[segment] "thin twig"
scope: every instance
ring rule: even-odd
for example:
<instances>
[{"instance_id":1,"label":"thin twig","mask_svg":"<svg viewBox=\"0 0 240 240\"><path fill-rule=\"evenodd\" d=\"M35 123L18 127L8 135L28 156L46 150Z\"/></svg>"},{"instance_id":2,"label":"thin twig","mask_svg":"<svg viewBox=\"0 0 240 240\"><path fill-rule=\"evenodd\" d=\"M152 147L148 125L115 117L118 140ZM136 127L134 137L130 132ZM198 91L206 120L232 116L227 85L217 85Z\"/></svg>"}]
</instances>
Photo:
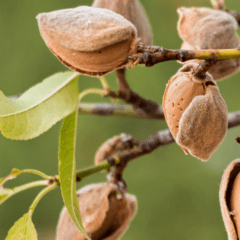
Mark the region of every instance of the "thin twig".
<instances>
[{"instance_id":1,"label":"thin twig","mask_svg":"<svg viewBox=\"0 0 240 240\"><path fill-rule=\"evenodd\" d=\"M104 116L123 117L139 119L154 119L163 120L164 116L162 111L159 111L159 115L155 114L153 118L146 118L146 116L140 114L136 111L135 111L131 105L124 105L105 103L80 103L79 106L79 114L91 115Z\"/></svg>"},{"instance_id":2,"label":"thin twig","mask_svg":"<svg viewBox=\"0 0 240 240\"><path fill-rule=\"evenodd\" d=\"M228 129L229 129L240 126L240 111L235 112L229 113L228 114Z\"/></svg>"},{"instance_id":3,"label":"thin twig","mask_svg":"<svg viewBox=\"0 0 240 240\"><path fill-rule=\"evenodd\" d=\"M124 100L125 102L130 104L133 105L133 109L146 118L153 119L157 117L159 117L159 115L163 116L163 111L162 106L158 105L158 104L151 100L148 100L142 97L135 92L130 89L131 90L120 90L116 92L114 91L109 90L107 95L105 96L109 96L113 98L118 98Z\"/></svg>"},{"instance_id":4,"label":"thin twig","mask_svg":"<svg viewBox=\"0 0 240 240\"><path fill-rule=\"evenodd\" d=\"M126 68L122 68L124 69L120 69L116 70L116 73L118 81L118 86L119 90L130 90L129 84L128 84L125 76L126 74Z\"/></svg>"},{"instance_id":5,"label":"thin twig","mask_svg":"<svg viewBox=\"0 0 240 240\"><path fill-rule=\"evenodd\" d=\"M117 73L118 80L119 86L118 91L113 91L109 89L107 89L108 94L105 96L110 96L113 98L119 98L132 105L134 106L132 107L142 115L148 118L155 118L155 115L160 115L158 114L162 113L162 108L158 104L151 100L147 100L139 95L135 92L131 90L127 82L126 77L126 69L121 69L116 71Z\"/></svg>"},{"instance_id":6,"label":"thin twig","mask_svg":"<svg viewBox=\"0 0 240 240\"><path fill-rule=\"evenodd\" d=\"M206 73L209 69L210 67L216 63L216 60L212 59L210 60L205 60L201 61L196 69L193 70L193 74L196 78L201 79L205 79L206 77Z\"/></svg>"}]
</instances>

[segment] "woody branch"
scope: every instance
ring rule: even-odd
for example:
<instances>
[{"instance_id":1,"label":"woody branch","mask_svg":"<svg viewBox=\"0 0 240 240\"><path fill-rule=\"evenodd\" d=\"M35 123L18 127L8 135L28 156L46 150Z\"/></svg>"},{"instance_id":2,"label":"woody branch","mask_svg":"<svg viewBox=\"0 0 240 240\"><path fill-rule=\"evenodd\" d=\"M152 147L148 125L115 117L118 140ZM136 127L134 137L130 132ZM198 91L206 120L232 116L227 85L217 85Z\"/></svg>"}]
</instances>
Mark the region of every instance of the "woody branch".
<instances>
[{"instance_id":1,"label":"woody branch","mask_svg":"<svg viewBox=\"0 0 240 240\"><path fill-rule=\"evenodd\" d=\"M84 178L88 176L101 171L104 169L108 169L116 165L119 165L120 167L116 172L115 174L119 174L118 170L122 171L125 166L131 161L139 157L143 156L152 152L158 148L172 143L175 142L169 130L165 129L160 131L156 134L149 137L146 141L140 142L139 143L137 148L134 148L130 150L125 151L115 156L110 157L98 165L96 166L90 167L84 170L81 170L77 171L77 181L79 181ZM233 112L228 114L228 129L229 129L240 126L240 111L236 111L238 112ZM141 114L139 116L142 118ZM135 140L133 139L133 141L137 141Z\"/></svg>"},{"instance_id":2,"label":"woody branch","mask_svg":"<svg viewBox=\"0 0 240 240\"><path fill-rule=\"evenodd\" d=\"M219 49L197 50L169 50L162 47L156 52L152 53L147 51L142 52L142 49L139 50L139 53L129 57L129 60L133 62L131 66L128 68L132 68L138 64L143 64L148 67L154 66L156 64L167 61L177 60L183 62L190 60L200 59L205 60L216 60L233 59L240 58L240 45L238 48L234 49Z\"/></svg>"}]
</instances>

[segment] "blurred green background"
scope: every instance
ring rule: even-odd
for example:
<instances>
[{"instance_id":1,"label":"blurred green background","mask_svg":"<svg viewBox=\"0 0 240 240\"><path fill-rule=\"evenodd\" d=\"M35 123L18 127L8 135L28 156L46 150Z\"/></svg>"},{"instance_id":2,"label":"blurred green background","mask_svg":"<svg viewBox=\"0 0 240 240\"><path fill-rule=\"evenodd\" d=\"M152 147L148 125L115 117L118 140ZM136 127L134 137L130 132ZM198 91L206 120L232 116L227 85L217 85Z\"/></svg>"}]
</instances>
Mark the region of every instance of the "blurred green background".
<instances>
[{"instance_id":1,"label":"blurred green background","mask_svg":"<svg viewBox=\"0 0 240 240\"><path fill-rule=\"evenodd\" d=\"M218 194L221 177L224 170L230 162L240 156L240 146L234 140L240 132L239 127L228 131L227 136L224 141L208 162L204 163L190 156L186 156L183 152L175 143L158 149L151 154L138 159L129 164L125 172L124 177L128 184L129 192L137 196L139 210L129 229L122 239L127 240L144 239L193 240L214 239L223 240L227 238L222 219L219 204ZM0 2L0 29L1 33L0 42L0 71L1 75L0 88L7 96L15 95L21 93L50 75L60 71L67 70L46 47L40 35L35 17L38 13L74 7L81 5L91 5L92 1L85 0L79 1L56 0L40 1L25 0L17 1L9 0ZM99 146L107 139L124 132L131 134L138 140L144 140L158 131L167 127L165 121L145 120L139 120L111 117L79 116L77 148L77 169L82 168L93 164L94 155ZM12 141L0 135L0 177L7 176L12 168L27 169L37 169L49 175L57 174L57 159L60 122L46 133L35 139L27 141ZM182 42L178 35L176 28L178 17L176 11L178 7L203 6L210 7L209 1L205 0L171 0L142 0L151 23L154 35L154 44L171 49L179 49ZM127 71L127 77L132 89L147 99L151 99L161 104L165 86L170 78L181 66L175 62L166 62L150 68L138 67ZM63 205L59 188L45 196L40 202L33 216L33 220L41 240L51 240L55 238L55 231L59 215ZM25 213L40 189L40 187L16 195L0 206L0 240L4 239L13 223ZM228 106L229 112L240 110L239 94L240 84L240 73L224 81L218 83L220 91ZM100 87L99 79L80 76L79 85L81 90L92 87ZM99 173L77 184L77 189L87 184L105 181L105 173ZM24 175L5 185L11 187L39 179L34 176ZM240 1L226 1L227 8L240 12ZM93 97L88 96L83 100L87 102L110 101L97 96ZM107 78L112 87L117 88L115 74L111 73Z\"/></svg>"}]
</instances>

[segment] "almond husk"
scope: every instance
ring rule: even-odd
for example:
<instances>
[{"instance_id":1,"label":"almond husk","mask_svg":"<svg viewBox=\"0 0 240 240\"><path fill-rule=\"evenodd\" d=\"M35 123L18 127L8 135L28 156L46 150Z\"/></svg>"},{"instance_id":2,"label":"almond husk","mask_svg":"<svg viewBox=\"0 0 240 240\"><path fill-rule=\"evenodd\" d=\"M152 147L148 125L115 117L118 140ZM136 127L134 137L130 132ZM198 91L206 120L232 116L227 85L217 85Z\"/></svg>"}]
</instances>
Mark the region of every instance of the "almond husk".
<instances>
[{"instance_id":1,"label":"almond husk","mask_svg":"<svg viewBox=\"0 0 240 240\"><path fill-rule=\"evenodd\" d=\"M97 239L108 240L114 240L119 238L125 232L134 216L136 212L137 208L137 200L133 195L127 194L123 197L118 195L115 189L106 183L101 183L97 184L92 184L84 187L77 192L77 195L84 228L89 237L93 240L99 240ZM85 239L81 232L77 228L72 221L68 213L66 208L64 207L61 213L57 229L57 236L56 240L83 240Z\"/></svg>"},{"instance_id":2,"label":"almond husk","mask_svg":"<svg viewBox=\"0 0 240 240\"><path fill-rule=\"evenodd\" d=\"M133 138L131 136L124 133L120 134L122 135L112 137L106 141L100 146L96 152L95 157L95 164L97 165L103 161L108 159L108 158L121 151L131 148L128 141Z\"/></svg>"},{"instance_id":3,"label":"almond husk","mask_svg":"<svg viewBox=\"0 0 240 240\"><path fill-rule=\"evenodd\" d=\"M179 15L178 28L179 35L184 42L181 48L185 50L206 49L233 49L239 47L239 41L237 36L236 31L238 27L237 21L229 14L219 10L215 10L206 8L198 8L194 7L190 8L186 8L182 7L177 10ZM240 67L240 59L231 59L229 60L219 60L215 65L211 66L208 72L213 76L214 80L220 80L234 74L239 71ZM198 62L198 60L194 62Z\"/></svg>"},{"instance_id":4,"label":"almond husk","mask_svg":"<svg viewBox=\"0 0 240 240\"><path fill-rule=\"evenodd\" d=\"M240 159L236 159L229 164L222 177L219 194L220 203L222 215L225 227L227 232L228 238L228 240L238 240L240 236L240 190L239 192L240 186Z\"/></svg>"},{"instance_id":5,"label":"almond husk","mask_svg":"<svg viewBox=\"0 0 240 240\"><path fill-rule=\"evenodd\" d=\"M203 80L193 76L192 70L198 67L197 63L190 62L180 69L169 81L166 88L163 99L163 109L166 121L173 137L179 146L183 149L186 154L190 154L202 160L208 160L211 155L217 148L223 140L227 130L228 118L227 107L219 92L219 90L209 73L206 73L206 78Z\"/></svg>"},{"instance_id":6,"label":"almond husk","mask_svg":"<svg viewBox=\"0 0 240 240\"><path fill-rule=\"evenodd\" d=\"M209 159L210 157L216 150L221 143L225 137L227 131L228 123L228 116L227 107L223 99L220 94L218 87L215 85L209 85L206 87L206 91L205 95L196 96L187 108L183 114L179 124L179 131L177 135L176 142L181 146L187 149L190 154L204 161Z\"/></svg>"},{"instance_id":7,"label":"almond husk","mask_svg":"<svg viewBox=\"0 0 240 240\"><path fill-rule=\"evenodd\" d=\"M95 155L95 165L97 165L102 162L102 161L107 159L108 157L112 156L118 152L125 149L123 143L122 145L122 140L120 136L114 136L113 138L109 139L100 146Z\"/></svg>"},{"instance_id":8,"label":"almond husk","mask_svg":"<svg viewBox=\"0 0 240 240\"><path fill-rule=\"evenodd\" d=\"M48 13L42 13L37 16L40 32L46 44L50 49L58 58L64 64L75 71L91 76L100 76L125 66L128 64L128 56L136 52L138 43L137 31L133 24L120 15L106 9L101 9L92 7L82 6L77 8L61 10Z\"/></svg>"},{"instance_id":9,"label":"almond husk","mask_svg":"<svg viewBox=\"0 0 240 240\"><path fill-rule=\"evenodd\" d=\"M137 30L138 35L140 38L142 43L146 45L152 45L152 38L153 38L150 24L148 18L144 9L140 2L137 0L95 0L92 6L95 7L101 8L105 8L122 15L123 16L128 20L134 24Z\"/></svg>"}]
</instances>

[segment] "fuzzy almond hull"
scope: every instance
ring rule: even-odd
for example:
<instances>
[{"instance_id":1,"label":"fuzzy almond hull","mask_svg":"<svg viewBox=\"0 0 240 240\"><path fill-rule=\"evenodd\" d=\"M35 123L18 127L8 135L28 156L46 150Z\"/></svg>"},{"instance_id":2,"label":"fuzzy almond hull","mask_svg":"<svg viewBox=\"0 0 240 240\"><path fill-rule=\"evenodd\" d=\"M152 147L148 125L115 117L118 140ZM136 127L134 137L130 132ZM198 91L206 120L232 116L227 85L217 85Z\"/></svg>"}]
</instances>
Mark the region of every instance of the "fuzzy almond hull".
<instances>
[{"instance_id":1,"label":"fuzzy almond hull","mask_svg":"<svg viewBox=\"0 0 240 240\"><path fill-rule=\"evenodd\" d=\"M84 52L68 49L54 42L49 38L47 36L44 32L41 32L42 36L44 39L47 45L57 58L64 64L71 69L80 73L93 76L101 76L122 67L126 66L128 63L128 58L129 50L131 47L132 39L123 41L109 46L104 48L100 50L96 50L91 52Z\"/></svg>"}]
</instances>

